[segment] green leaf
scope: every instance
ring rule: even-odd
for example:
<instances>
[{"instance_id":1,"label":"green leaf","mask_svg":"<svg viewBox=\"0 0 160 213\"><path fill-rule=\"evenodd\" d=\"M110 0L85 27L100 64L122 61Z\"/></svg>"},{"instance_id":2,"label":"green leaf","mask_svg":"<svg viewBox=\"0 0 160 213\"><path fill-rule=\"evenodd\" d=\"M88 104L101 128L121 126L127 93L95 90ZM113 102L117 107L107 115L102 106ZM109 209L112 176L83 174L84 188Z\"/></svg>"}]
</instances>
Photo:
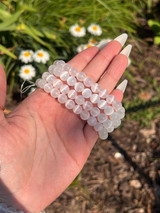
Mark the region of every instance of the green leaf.
<instances>
[{"instance_id":1,"label":"green leaf","mask_svg":"<svg viewBox=\"0 0 160 213\"><path fill-rule=\"evenodd\" d=\"M156 44L160 44L160 36L155 36L154 39L154 43Z\"/></svg>"},{"instance_id":2,"label":"green leaf","mask_svg":"<svg viewBox=\"0 0 160 213\"><path fill-rule=\"evenodd\" d=\"M148 24L151 28L153 25L157 25L155 26L160 27L160 22L154 20L150 20L149 19Z\"/></svg>"},{"instance_id":3,"label":"green leaf","mask_svg":"<svg viewBox=\"0 0 160 213\"><path fill-rule=\"evenodd\" d=\"M0 8L0 18L3 22L5 20L3 19L7 19L11 17L11 14L5 10Z\"/></svg>"},{"instance_id":4,"label":"green leaf","mask_svg":"<svg viewBox=\"0 0 160 213\"><path fill-rule=\"evenodd\" d=\"M0 45L0 50L2 51L7 55L15 59L17 59L16 55L15 55L11 52L5 47L2 45Z\"/></svg>"}]
</instances>

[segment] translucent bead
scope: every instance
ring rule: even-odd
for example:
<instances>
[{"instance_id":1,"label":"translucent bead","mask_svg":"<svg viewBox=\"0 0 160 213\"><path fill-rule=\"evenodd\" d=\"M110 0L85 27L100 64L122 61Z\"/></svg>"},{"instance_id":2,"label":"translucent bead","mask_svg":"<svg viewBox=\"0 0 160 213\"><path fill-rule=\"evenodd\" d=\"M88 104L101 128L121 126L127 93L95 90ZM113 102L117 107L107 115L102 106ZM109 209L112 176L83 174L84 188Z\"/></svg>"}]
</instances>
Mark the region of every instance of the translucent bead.
<instances>
[{"instance_id":1,"label":"translucent bead","mask_svg":"<svg viewBox=\"0 0 160 213\"><path fill-rule=\"evenodd\" d=\"M54 86L52 87L59 88L63 85L61 84L63 84L61 80L60 79L56 79L54 80L52 85Z\"/></svg>"},{"instance_id":2,"label":"translucent bead","mask_svg":"<svg viewBox=\"0 0 160 213\"><path fill-rule=\"evenodd\" d=\"M107 129L111 127L112 125L112 121L110 120L106 120L103 124L103 126Z\"/></svg>"},{"instance_id":3,"label":"translucent bead","mask_svg":"<svg viewBox=\"0 0 160 213\"><path fill-rule=\"evenodd\" d=\"M60 75L60 79L63 81L67 81L67 80L69 77L69 73L67 71L63 71Z\"/></svg>"},{"instance_id":4,"label":"translucent bead","mask_svg":"<svg viewBox=\"0 0 160 213\"><path fill-rule=\"evenodd\" d=\"M71 68L69 71L69 74L72 76L76 76L78 72L79 71L75 68Z\"/></svg>"},{"instance_id":5,"label":"translucent bead","mask_svg":"<svg viewBox=\"0 0 160 213\"><path fill-rule=\"evenodd\" d=\"M100 113L97 117L97 118L100 123L104 123L107 119L107 117L104 113Z\"/></svg>"},{"instance_id":6,"label":"translucent bead","mask_svg":"<svg viewBox=\"0 0 160 213\"><path fill-rule=\"evenodd\" d=\"M122 107L121 108L117 110L117 113L121 114L125 114L125 109L126 108Z\"/></svg>"},{"instance_id":7,"label":"translucent bead","mask_svg":"<svg viewBox=\"0 0 160 213\"><path fill-rule=\"evenodd\" d=\"M102 124L97 122L94 126L94 130L97 132L101 131L103 129L103 125Z\"/></svg>"},{"instance_id":8,"label":"translucent bead","mask_svg":"<svg viewBox=\"0 0 160 213\"><path fill-rule=\"evenodd\" d=\"M92 94L91 90L88 88L84 89L82 92L82 96L85 98L90 98L90 97Z\"/></svg>"},{"instance_id":9,"label":"translucent bead","mask_svg":"<svg viewBox=\"0 0 160 213\"><path fill-rule=\"evenodd\" d=\"M76 82L76 78L74 76L70 76L67 80L68 85L70 86L74 86Z\"/></svg>"},{"instance_id":10,"label":"translucent bead","mask_svg":"<svg viewBox=\"0 0 160 213\"><path fill-rule=\"evenodd\" d=\"M87 87L91 87L92 86L94 82L93 82L92 78L88 77L87 76L84 80L84 85Z\"/></svg>"},{"instance_id":11,"label":"translucent bead","mask_svg":"<svg viewBox=\"0 0 160 213\"><path fill-rule=\"evenodd\" d=\"M84 110L89 111L92 109L93 105L91 102L87 101L85 102L84 102L83 106Z\"/></svg>"},{"instance_id":12,"label":"translucent bead","mask_svg":"<svg viewBox=\"0 0 160 213\"><path fill-rule=\"evenodd\" d=\"M95 107L93 107L91 111L92 112L90 112L93 117L97 117L100 113L100 112L99 108Z\"/></svg>"},{"instance_id":13,"label":"translucent bead","mask_svg":"<svg viewBox=\"0 0 160 213\"><path fill-rule=\"evenodd\" d=\"M78 82L74 85L74 89L78 92L82 92L84 89L84 84L80 82Z\"/></svg>"},{"instance_id":14,"label":"translucent bead","mask_svg":"<svg viewBox=\"0 0 160 213\"><path fill-rule=\"evenodd\" d=\"M41 79L37 79L35 83L37 87L39 87L39 83Z\"/></svg>"},{"instance_id":15,"label":"translucent bead","mask_svg":"<svg viewBox=\"0 0 160 213\"><path fill-rule=\"evenodd\" d=\"M105 128L101 128L103 129L98 132L99 136L100 139L104 140L108 138L108 132Z\"/></svg>"},{"instance_id":16,"label":"translucent bead","mask_svg":"<svg viewBox=\"0 0 160 213\"><path fill-rule=\"evenodd\" d=\"M44 88L44 86L46 83L47 82L43 79L40 79L40 81L38 81L38 85L40 88Z\"/></svg>"},{"instance_id":17,"label":"translucent bead","mask_svg":"<svg viewBox=\"0 0 160 213\"><path fill-rule=\"evenodd\" d=\"M56 66L54 65L50 65L48 69L49 73L53 74L53 72Z\"/></svg>"},{"instance_id":18,"label":"translucent bead","mask_svg":"<svg viewBox=\"0 0 160 213\"><path fill-rule=\"evenodd\" d=\"M46 81L51 84L52 84L55 79L56 79L55 76L54 76L51 74L46 77Z\"/></svg>"},{"instance_id":19,"label":"translucent bead","mask_svg":"<svg viewBox=\"0 0 160 213\"><path fill-rule=\"evenodd\" d=\"M97 121L95 117L90 116L87 120L88 125L92 126L96 125Z\"/></svg>"},{"instance_id":20,"label":"translucent bead","mask_svg":"<svg viewBox=\"0 0 160 213\"><path fill-rule=\"evenodd\" d=\"M104 111L106 115L110 115L114 113L114 111L113 107L109 106L107 106L104 110Z\"/></svg>"},{"instance_id":21,"label":"translucent bead","mask_svg":"<svg viewBox=\"0 0 160 213\"><path fill-rule=\"evenodd\" d=\"M44 88L43 88L45 92L50 93L50 92L53 88L51 84L46 83L44 86Z\"/></svg>"},{"instance_id":22,"label":"translucent bead","mask_svg":"<svg viewBox=\"0 0 160 213\"><path fill-rule=\"evenodd\" d=\"M75 98L75 102L79 105L83 105L84 103L84 97L81 95L79 95Z\"/></svg>"},{"instance_id":23,"label":"translucent bead","mask_svg":"<svg viewBox=\"0 0 160 213\"><path fill-rule=\"evenodd\" d=\"M79 105L75 105L73 108L73 112L76 114L80 114L82 111L82 107Z\"/></svg>"},{"instance_id":24,"label":"translucent bead","mask_svg":"<svg viewBox=\"0 0 160 213\"><path fill-rule=\"evenodd\" d=\"M62 94L67 94L69 91L69 86L65 84L63 84L62 86L61 84L60 91Z\"/></svg>"},{"instance_id":25,"label":"translucent bead","mask_svg":"<svg viewBox=\"0 0 160 213\"><path fill-rule=\"evenodd\" d=\"M113 124L114 128L116 128L120 126L121 124L121 120L119 119L115 120L114 119Z\"/></svg>"},{"instance_id":26,"label":"translucent bead","mask_svg":"<svg viewBox=\"0 0 160 213\"><path fill-rule=\"evenodd\" d=\"M78 81L82 81L86 78L86 74L83 72L78 72L76 75L76 79L77 77Z\"/></svg>"},{"instance_id":27,"label":"translucent bead","mask_svg":"<svg viewBox=\"0 0 160 213\"><path fill-rule=\"evenodd\" d=\"M42 79L46 80L47 76L51 74L48 72L44 72L42 75Z\"/></svg>"},{"instance_id":28,"label":"translucent bead","mask_svg":"<svg viewBox=\"0 0 160 213\"><path fill-rule=\"evenodd\" d=\"M52 97L56 98L60 95L60 91L56 88L53 88L50 93Z\"/></svg>"},{"instance_id":29,"label":"translucent bead","mask_svg":"<svg viewBox=\"0 0 160 213\"><path fill-rule=\"evenodd\" d=\"M116 111L122 108L122 106L121 102L114 100L116 101L112 101L114 102L112 103L114 108Z\"/></svg>"},{"instance_id":30,"label":"translucent bead","mask_svg":"<svg viewBox=\"0 0 160 213\"><path fill-rule=\"evenodd\" d=\"M111 128L110 126L107 130L109 134L110 133L113 132L114 128L112 125Z\"/></svg>"},{"instance_id":31,"label":"translucent bead","mask_svg":"<svg viewBox=\"0 0 160 213\"><path fill-rule=\"evenodd\" d=\"M91 87L92 92L97 93L99 93L100 89L100 85L98 83L94 83Z\"/></svg>"},{"instance_id":32,"label":"translucent bead","mask_svg":"<svg viewBox=\"0 0 160 213\"><path fill-rule=\"evenodd\" d=\"M56 64L58 66L59 66L63 67L65 64L66 63L62 60L58 60Z\"/></svg>"},{"instance_id":33,"label":"translucent bead","mask_svg":"<svg viewBox=\"0 0 160 213\"><path fill-rule=\"evenodd\" d=\"M83 120L87 120L90 116L90 113L87 111L82 111L80 114L80 118Z\"/></svg>"},{"instance_id":34,"label":"translucent bead","mask_svg":"<svg viewBox=\"0 0 160 213\"><path fill-rule=\"evenodd\" d=\"M67 63L63 66L63 70L69 72L71 68L71 65Z\"/></svg>"},{"instance_id":35,"label":"translucent bead","mask_svg":"<svg viewBox=\"0 0 160 213\"><path fill-rule=\"evenodd\" d=\"M53 64L54 65L56 65L57 64L59 60L55 60Z\"/></svg>"},{"instance_id":36,"label":"translucent bead","mask_svg":"<svg viewBox=\"0 0 160 213\"><path fill-rule=\"evenodd\" d=\"M73 109L75 105L74 101L72 100L67 100L66 104L65 102L65 107L68 109Z\"/></svg>"},{"instance_id":37,"label":"translucent bead","mask_svg":"<svg viewBox=\"0 0 160 213\"><path fill-rule=\"evenodd\" d=\"M63 94L60 94L58 97L58 99L59 103L63 104L66 103L67 99L67 96Z\"/></svg>"},{"instance_id":38,"label":"translucent bead","mask_svg":"<svg viewBox=\"0 0 160 213\"><path fill-rule=\"evenodd\" d=\"M99 100L98 102L98 106L100 109L104 109L107 108L107 102L104 100Z\"/></svg>"},{"instance_id":39,"label":"translucent bead","mask_svg":"<svg viewBox=\"0 0 160 213\"><path fill-rule=\"evenodd\" d=\"M125 113L120 113L122 114L118 113L119 119L123 119L125 117Z\"/></svg>"},{"instance_id":40,"label":"translucent bead","mask_svg":"<svg viewBox=\"0 0 160 213\"><path fill-rule=\"evenodd\" d=\"M59 77L62 72L62 69L57 67L53 70L53 74L57 77Z\"/></svg>"},{"instance_id":41,"label":"translucent bead","mask_svg":"<svg viewBox=\"0 0 160 213\"><path fill-rule=\"evenodd\" d=\"M68 97L71 99L75 99L77 96L77 92L74 90L70 90L68 93Z\"/></svg>"},{"instance_id":42,"label":"translucent bead","mask_svg":"<svg viewBox=\"0 0 160 213\"><path fill-rule=\"evenodd\" d=\"M118 113L114 112L111 116L110 114L110 121L111 119L113 123L115 120L119 120L119 116Z\"/></svg>"},{"instance_id":43,"label":"translucent bead","mask_svg":"<svg viewBox=\"0 0 160 213\"><path fill-rule=\"evenodd\" d=\"M106 99L107 103L111 104L115 99L114 95L108 95Z\"/></svg>"},{"instance_id":44,"label":"translucent bead","mask_svg":"<svg viewBox=\"0 0 160 213\"><path fill-rule=\"evenodd\" d=\"M95 104L99 102L100 99L98 94L92 94L90 98L90 101Z\"/></svg>"},{"instance_id":45,"label":"translucent bead","mask_svg":"<svg viewBox=\"0 0 160 213\"><path fill-rule=\"evenodd\" d=\"M100 98L105 98L105 100L108 96L108 93L106 89L101 89L103 90L100 90L99 94Z\"/></svg>"}]
</instances>

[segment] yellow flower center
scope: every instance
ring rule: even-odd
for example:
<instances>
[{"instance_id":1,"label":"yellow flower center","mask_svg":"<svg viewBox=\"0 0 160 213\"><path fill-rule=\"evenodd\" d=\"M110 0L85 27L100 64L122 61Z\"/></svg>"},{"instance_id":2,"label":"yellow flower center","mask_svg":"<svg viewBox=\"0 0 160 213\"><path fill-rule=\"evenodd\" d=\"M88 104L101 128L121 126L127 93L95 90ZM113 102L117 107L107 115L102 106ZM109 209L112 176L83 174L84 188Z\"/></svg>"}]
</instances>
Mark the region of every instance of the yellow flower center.
<instances>
[{"instance_id":1,"label":"yellow flower center","mask_svg":"<svg viewBox=\"0 0 160 213\"><path fill-rule=\"evenodd\" d=\"M43 57L45 55L41 52L39 53L38 54L39 57Z\"/></svg>"},{"instance_id":2,"label":"yellow flower center","mask_svg":"<svg viewBox=\"0 0 160 213\"><path fill-rule=\"evenodd\" d=\"M25 57L29 57L30 55L30 53L29 52L25 52L24 55Z\"/></svg>"},{"instance_id":3,"label":"yellow flower center","mask_svg":"<svg viewBox=\"0 0 160 213\"><path fill-rule=\"evenodd\" d=\"M93 45L89 44L88 43L87 48L92 47L92 46Z\"/></svg>"},{"instance_id":4,"label":"yellow flower center","mask_svg":"<svg viewBox=\"0 0 160 213\"><path fill-rule=\"evenodd\" d=\"M92 39L90 39L90 42L94 44L96 43L96 40Z\"/></svg>"},{"instance_id":5,"label":"yellow flower center","mask_svg":"<svg viewBox=\"0 0 160 213\"><path fill-rule=\"evenodd\" d=\"M74 29L78 32L82 31L81 30L81 27L77 27Z\"/></svg>"},{"instance_id":6,"label":"yellow flower center","mask_svg":"<svg viewBox=\"0 0 160 213\"><path fill-rule=\"evenodd\" d=\"M93 26L92 29L96 31L98 28L97 26Z\"/></svg>"},{"instance_id":7,"label":"yellow flower center","mask_svg":"<svg viewBox=\"0 0 160 213\"><path fill-rule=\"evenodd\" d=\"M29 74L30 70L29 69L25 69L24 72L25 74Z\"/></svg>"}]
</instances>

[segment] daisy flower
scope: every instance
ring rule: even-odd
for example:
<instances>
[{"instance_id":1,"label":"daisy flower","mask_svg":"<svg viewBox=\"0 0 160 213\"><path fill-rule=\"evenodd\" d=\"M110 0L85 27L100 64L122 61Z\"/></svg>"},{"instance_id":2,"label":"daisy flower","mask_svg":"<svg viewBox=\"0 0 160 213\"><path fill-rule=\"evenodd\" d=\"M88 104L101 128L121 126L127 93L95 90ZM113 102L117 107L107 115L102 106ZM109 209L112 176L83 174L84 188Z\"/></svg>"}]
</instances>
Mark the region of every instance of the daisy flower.
<instances>
[{"instance_id":1,"label":"daisy flower","mask_svg":"<svg viewBox=\"0 0 160 213\"><path fill-rule=\"evenodd\" d=\"M100 36L102 34L102 30L100 26L95 24L90 24L92 25L88 26L87 30L89 30L87 31L96 36Z\"/></svg>"},{"instance_id":2,"label":"daisy flower","mask_svg":"<svg viewBox=\"0 0 160 213\"><path fill-rule=\"evenodd\" d=\"M48 52L45 51L41 49L41 50L36 51L33 56L34 61L36 61L36 62L45 64L49 59L50 57L48 53Z\"/></svg>"},{"instance_id":3,"label":"daisy flower","mask_svg":"<svg viewBox=\"0 0 160 213\"><path fill-rule=\"evenodd\" d=\"M91 38L90 38L88 42L88 43L92 43L90 44L96 45L97 43L97 42L95 39Z\"/></svg>"},{"instance_id":4,"label":"daisy flower","mask_svg":"<svg viewBox=\"0 0 160 213\"><path fill-rule=\"evenodd\" d=\"M23 52L22 50L19 56L19 58L22 62L26 63L34 61L33 60L33 51L31 50L24 50Z\"/></svg>"},{"instance_id":5,"label":"daisy flower","mask_svg":"<svg viewBox=\"0 0 160 213\"><path fill-rule=\"evenodd\" d=\"M77 52L79 53L84 50L90 47L95 46L94 44L90 43L86 44L82 44L77 47Z\"/></svg>"},{"instance_id":6,"label":"daisy flower","mask_svg":"<svg viewBox=\"0 0 160 213\"><path fill-rule=\"evenodd\" d=\"M19 75L23 80L31 80L34 76L35 78L36 71L35 73L35 68L31 65L26 65L22 66L20 70Z\"/></svg>"},{"instance_id":7,"label":"daisy flower","mask_svg":"<svg viewBox=\"0 0 160 213\"><path fill-rule=\"evenodd\" d=\"M73 25L72 25L69 30L72 36L73 35L75 37L81 37L85 36L86 32L85 28L83 27L81 27L77 24Z\"/></svg>"},{"instance_id":8,"label":"daisy flower","mask_svg":"<svg viewBox=\"0 0 160 213\"><path fill-rule=\"evenodd\" d=\"M113 40L109 38L105 39L103 39L98 43L97 47L100 47L101 45L101 49L106 46L106 44L110 42L111 41Z\"/></svg>"}]
</instances>

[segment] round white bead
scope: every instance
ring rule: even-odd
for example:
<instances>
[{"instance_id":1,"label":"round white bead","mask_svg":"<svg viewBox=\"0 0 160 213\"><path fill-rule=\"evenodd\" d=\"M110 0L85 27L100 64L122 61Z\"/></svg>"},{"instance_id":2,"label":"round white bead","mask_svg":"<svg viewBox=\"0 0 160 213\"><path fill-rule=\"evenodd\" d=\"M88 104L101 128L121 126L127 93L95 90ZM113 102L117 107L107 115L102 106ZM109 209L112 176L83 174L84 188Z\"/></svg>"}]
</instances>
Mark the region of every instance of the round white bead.
<instances>
[{"instance_id":1,"label":"round white bead","mask_svg":"<svg viewBox=\"0 0 160 213\"><path fill-rule=\"evenodd\" d=\"M44 88L43 88L45 92L50 93L50 92L53 88L51 84L46 83L44 86Z\"/></svg>"},{"instance_id":2,"label":"round white bead","mask_svg":"<svg viewBox=\"0 0 160 213\"><path fill-rule=\"evenodd\" d=\"M90 101L85 101L87 102L84 102L83 106L84 110L89 111L92 109L93 105Z\"/></svg>"},{"instance_id":3,"label":"round white bead","mask_svg":"<svg viewBox=\"0 0 160 213\"><path fill-rule=\"evenodd\" d=\"M119 119L123 119L125 117L125 113L120 113L122 114L118 113Z\"/></svg>"},{"instance_id":4,"label":"round white bead","mask_svg":"<svg viewBox=\"0 0 160 213\"><path fill-rule=\"evenodd\" d=\"M81 95L79 95L75 98L75 102L79 105L83 105L84 103L84 97Z\"/></svg>"},{"instance_id":5,"label":"round white bead","mask_svg":"<svg viewBox=\"0 0 160 213\"><path fill-rule=\"evenodd\" d=\"M62 69L58 67L56 67L55 69L54 67L53 74L57 77L59 77L62 72Z\"/></svg>"},{"instance_id":6,"label":"round white bead","mask_svg":"<svg viewBox=\"0 0 160 213\"><path fill-rule=\"evenodd\" d=\"M98 132L99 136L100 139L104 140L108 138L108 132L105 128L101 128L103 129Z\"/></svg>"},{"instance_id":7,"label":"round white bead","mask_svg":"<svg viewBox=\"0 0 160 213\"><path fill-rule=\"evenodd\" d=\"M46 81L51 84L52 84L55 79L55 76L54 76L51 74L46 77Z\"/></svg>"},{"instance_id":8,"label":"round white bead","mask_svg":"<svg viewBox=\"0 0 160 213\"><path fill-rule=\"evenodd\" d=\"M115 121L115 120L119 120L119 114L116 112L114 112L114 113L110 115L110 120Z\"/></svg>"},{"instance_id":9,"label":"round white bead","mask_svg":"<svg viewBox=\"0 0 160 213\"><path fill-rule=\"evenodd\" d=\"M38 85L40 88L44 88L44 86L46 83L47 82L43 79L41 79L38 81Z\"/></svg>"},{"instance_id":10,"label":"round white bead","mask_svg":"<svg viewBox=\"0 0 160 213\"><path fill-rule=\"evenodd\" d=\"M107 130L109 134L110 133L113 132L114 128L112 125L111 128L110 126Z\"/></svg>"},{"instance_id":11,"label":"round white bead","mask_svg":"<svg viewBox=\"0 0 160 213\"><path fill-rule=\"evenodd\" d=\"M53 71L56 66L54 65L50 65L48 69L48 70L52 75L53 73Z\"/></svg>"},{"instance_id":12,"label":"round white bead","mask_svg":"<svg viewBox=\"0 0 160 213\"><path fill-rule=\"evenodd\" d=\"M67 100L67 96L63 94L60 94L58 97L58 99L59 103L64 104Z\"/></svg>"},{"instance_id":13,"label":"round white bead","mask_svg":"<svg viewBox=\"0 0 160 213\"><path fill-rule=\"evenodd\" d=\"M63 84L62 86L61 84L60 91L62 94L67 94L69 91L69 86L65 84Z\"/></svg>"},{"instance_id":14,"label":"round white bead","mask_svg":"<svg viewBox=\"0 0 160 213\"><path fill-rule=\"evenodd\" d=\"M59 88L60 88L63 83L62 82L60 79L56 79L54 80L52 85L54 86L52 87Z\"/></svg>"},{"instance_id":15,"label":"round white bead","mask_svg":"<svg viewBox=\"0 0 160 213\"><path fill-rule=\"evenodd\" d=\"M57 64L59 60L55 60L53 64L54 65L56 65Z\"/></svg>"},{"instance_id":16,"label":"round white bead","mask_svg":"<svg viewBox=\"0 0 160 213\"><path fill-rule=\"evenodd\" d=\"M63 66L63 70L69 72L71 68L71 65L67 63Z\"/></svg>"},{"instance_id":17,"label":"round white bead","mask_svg":"<svg viewBox=\"0 0 160 213\"><path fill-rule=\"evenodd\" d=\"M100 113L100 112L99 108L95 107L93 107L91 111L92 112L90 112L93 117L97 117Z\"/></svg>"},{"instance_id":18,"label":"round white bead","mask_svg":"<svg viewBox=\"0 0 160 213\"><path fill-rule=\"evenodd\" d=\"M77 96L77 92L74 90L70 90L68 93L68 97L71 99L75 99Z\"/></svg>"},{"instance_id":19,"label":"round white bead","mask_svg":"<svg viewBox=\"0 0 160 213\"><path fill-rule=\"evenodd\" d=\"M97 121L95 117L91 116L87 119L87 123L91 126L92 126L96 125Z\"/></svg>"},{"instance_id":20,"label":"round white bead","mask_svg":"<svg viewBox=\"0 0 160 213\"><path fill-rule=\"evenodd\" d=\"M90 101L95 104L99 102L100 99L98 94L92 94L90 98Z\"/></svg>"},{"instance_id":21,"label":"round white bead","mask_svg":"<svg viewBox=\"0 0 160 213\"><path fill-rule=\"evenodd\" d=\"M39 87L39 83L41 80L42 79L37 79L35 83L37 87Z\"/></svg>"},{"instance_id":22,"label":"round white bead","mask_svg":"<svg viewBox=\"0 0 160 213\"><path fill-rule=\"evenodd\" d=\"M85 98L90 98L90 97L92 94L91 90L88 88L84 89L82 92L82 96Z\"/></svg>"},{"instance_id":23,"label":"round white bead","mask_svg":"<svg viewBox=\"0 0 160 213\"><path fill-rule=\"evenodd\" d=\"M107 103L111 104L115 99L114 95L108 95L106 99Z\"/></svg>"},{"instance_id":24,"label":"round white bead","mask_svg":"<svg viewBox=\"0 0 160 213\"><path fill-rule=\"evenodd\" d=\"M97 122L94 126L94 130L97 132L101 131L103 129L103 125L102 124Z\"/></svg>"},{"instance_id":25,"label":"round white bead","mask_svg":"<svg viewBox=\"0 0 160 213\"><path fill-rule=\"evenodd\" d=\"M98 103L98 107L101 109L105 109L107 106L107 102L104 100L99 100Z\"/></svg>"},{"instance_id":26,"label":"round white bead","mask_svg":"<svg viewBox=\"0 0 160 213\"><path fill-rule=\"evenodd\" d=\"M56 64L57 66L61 66L61 67L65 65L65 62L62 60L58 60Z\"/></svg>"},{"instance_id":27,"label":"round white bead","mask_svg":"<svg viewBox=\"0 0 160 213\"><path fill-rule=\"evenodd\" d=\"M125 109L126 108L122 107L121 108L117 110L117 113L121 114L125 114Z\"/></svg>"},{"instance_id":28,"label":"round white bead","mask_svg":"<svg viewBox=\"0 0 160 213\"><path fill-rule=\"evenodd\" d=\"M82 92L84 89L84 84L80 82L78 82L74 85L74 89L78 92Z\"/></svg>"},{"instance_id":29,"label":"round white bead","mask_svg":"<svg viewBox=\"0 0 160 213\"><path fill-rule=\"evenodd\" d=\"M63 81L67 81L68 77L69 77L69 73L67 71L63 71L60 75L60 79Z\"/></svg>"},{"instance_id":30,"label":"round white bead","mask_svg":"<svg viewBox=\"0 0 160 213\"><path fill-rule=\"evenodd\" d=\"M73 109L75 105L74 101L72 100L67 100L66 104L65 102L65 107L68 109Z\"/></svg>"},{"instance_id":31,"label":"round white bead","mask_svg":"<svg viewBox=\"0 0 160 213\"><path fill-rule=\"evenodd\" d=\"M106 120L103 124L103 126L107 129L111 127L112 125L112 121L110 120Z\"/></svg>"},{"instance_id":32,"label":"round white bead","mask_svg":"<svg viewBox=\"0 0 160 213\"><path fill-rule=\"evenodd\" d=\"M119 119L115 120L114 119L113 124L114 128L116 128L120 126L121 124L121 120Z\"/></svg>"},{"instance_id":33,"label":"round white bead","mask_svg":"<svg viewBox=\"0 0 160 213\"><path fill-rule=\"evenodd\" d=\"M91 87L92 92L97 93L101 92L100 91L100 85L98 83L94 83Z\"/></svg>"},{"instance_id":34,"label":"round white bead","mask_svg":"<svg viewBox=\"0 0 160 213\"><path fill-rule=\"evenodd\" d=\"M89 118L90 114L88 111L82 111L80 114L80 118L83 120L87 120Z\"/></svg>"},{"instance_id":35,"label":"round white bead","mask_svg":"<svg viewBox=\"0 0 160 213\"><path fill-rule=\"evenodd\" d=\"M122 108L122 106L121 102L114 100L116 101L112 101L114 102L112 103L114 108L116 111Z\"/></svg>"},{"instance_id":36,"label":"round white bead","mask_svg":"<svg viewBox=\"0 0 160 213\"><path fill-rule=\"evenodd\" d=\"M78 72L79 71L75 68L71 68L69 71L69 74L72 76L76 76Z\"/></svg>"},{"instance_id":37,"label":"round white bead","mask_svg":"<svg viewBox=\"0 0 160 213\"><path fill-rule=\"evenodd\" d=\"M42 79L46 80L47 76L51 74L48 72L44 72L42 75Z\"/></svg>"},{"instance_id":38,"label":"round white bead","mask_svg":"<svg viewBox=\"0 0 160 213\"><path fill-rule=\"evenodd\" d=\"M87 87L91 87L92 86L94 82L93 82L92 78L88 77L87 76L84 80L84 85Z\"/></svg>"},{"instance_id":39,"label":"round white bead","mask_svg":"<svg viewBox=\"0 0 160 213\"><path fill-rule=\"evenodd\" d=\"M74 76L70 76L67 80L68 85L70 86L74 86L76 82L76 78Z\"/></svg>"},{"instance_id":40,"label":"round white bead","mask_svg":"<svg viewBox=\"0 0 160 213\"><path fill-rule=\"evenodd\" d=\"M60 91L56 88L53 88L50 93L52 97L56 98L60 95Z\"/></svg>"},{"instance_id":41,"label":"round white bead","mask_svg":"<svg viewBox=\"0 0 160 213\"><path fill-rule=\"evenodd\" d=\"M73 108L73 112L76 114L80 114L82 111L82 107L79 105L75 105Z\"/></svg>"},{"instance_id":42,"label":"round white bead","mask_svg":"<svg viewBox=\"0 0 160 213\"><path fill-rule=\"evenodd\" d=\"M114 113L114 111L113 107L109 106L107 106L104 110L104 111L106 115L110 115Z\"/></svg>"},{"instance_id":43,"label":"round white bead","mask_svg":"<svg viewBox=\"0 0 160 213\"><path fill-rule=\"evenodd\" d=\"M99 95L101 98L105 98L105 100L108 96L108 93L106 89L102 89L101 91L100 89Z\"/></svg>"},{"instance_id":44,"label":"round white bead","mask_svg":"<svg viewBox=\"0 0 160 213\"><path fill-rule=\"evenodd\" d=\"M97 117L97 118L100 123L104 123L107 119L107 117L104 113L100 113Z\"/></svg>"},{"instance_id":45,"label":"round white bead","mask_svg":"<svg viewBox=\"0 0 160 213\"><path fill-rule=\"evenodd\" d=\"M76 79L77 77L78 81L82 81L86 78L86 74L83 72L78 72L76 75Z\"/></svg>"}]
</instances>

